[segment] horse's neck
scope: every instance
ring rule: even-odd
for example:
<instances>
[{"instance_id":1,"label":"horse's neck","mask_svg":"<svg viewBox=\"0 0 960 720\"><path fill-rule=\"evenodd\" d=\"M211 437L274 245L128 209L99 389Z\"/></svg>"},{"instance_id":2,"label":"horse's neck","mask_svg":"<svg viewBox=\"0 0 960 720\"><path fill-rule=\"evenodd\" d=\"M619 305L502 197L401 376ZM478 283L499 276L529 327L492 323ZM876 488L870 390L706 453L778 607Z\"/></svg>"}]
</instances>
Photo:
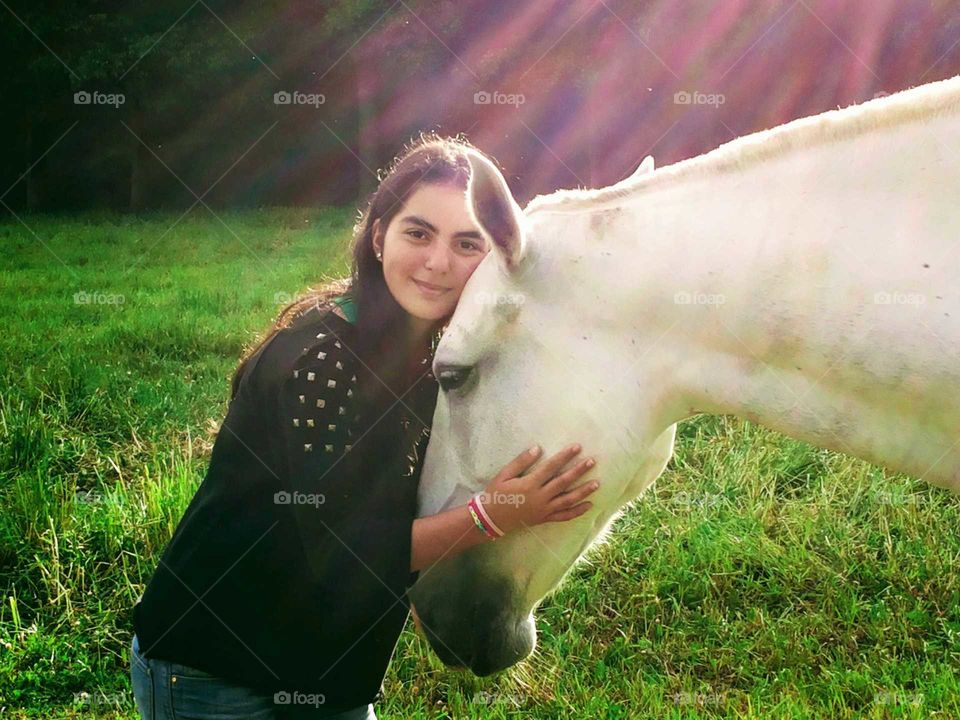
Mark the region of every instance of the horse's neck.
<instances>
[{"instance_id":1,"label":"horse's neck","mask_svg":"<svg viewBox=\"0 0 960 720\"><path fill-rule=\"evenodd\" d=\"M956 192L960 185L960 123L956 115L875 130L844 140L786 152L734 170L649 188L616 220L619 252L598 261L614 264L593 271L623 275L625 257L632 257L627 305L639 320L632 330L646 345L638 365L646 381L671 387L675 419L698 412L738 415L823 447L838 450L960 490L960 299L955 268L960 264L960 209Z\"/></svg>"}]
</instances>

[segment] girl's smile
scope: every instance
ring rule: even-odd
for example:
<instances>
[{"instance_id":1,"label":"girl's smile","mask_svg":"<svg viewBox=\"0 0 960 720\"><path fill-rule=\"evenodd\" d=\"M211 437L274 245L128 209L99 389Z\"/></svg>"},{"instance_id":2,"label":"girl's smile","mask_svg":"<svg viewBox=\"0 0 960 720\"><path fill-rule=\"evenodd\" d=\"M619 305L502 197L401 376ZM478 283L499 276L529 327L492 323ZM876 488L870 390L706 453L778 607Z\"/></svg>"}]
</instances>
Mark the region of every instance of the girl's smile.
<instances>
[{"instance_id":1,"label":"girl's smile","mask_svg":"<svg viewBox=\"0 0 960 720\"><path fill-rule=\"evenodd\" d=\"M438 297L449 290L451 288L447 288L423 282L413 278L413 282L426 294L431 297Z\"/></svg>"}]
</instances>

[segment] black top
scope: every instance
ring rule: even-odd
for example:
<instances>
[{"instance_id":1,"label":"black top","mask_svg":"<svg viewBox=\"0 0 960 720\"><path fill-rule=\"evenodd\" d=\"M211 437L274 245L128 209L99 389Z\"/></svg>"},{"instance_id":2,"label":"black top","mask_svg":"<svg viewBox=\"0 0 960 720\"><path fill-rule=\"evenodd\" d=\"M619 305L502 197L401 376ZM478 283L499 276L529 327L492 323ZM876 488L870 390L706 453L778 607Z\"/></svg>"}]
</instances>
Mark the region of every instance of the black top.
<instances>
[{"instance_id":1,"label":"black top","mask_svg":"<svg viewBox=\"0 0 960 720\"><path fill-rule=\"evenodd\" d=\"M432 347L424 349L421 372L407 393L383 416L364 418L358 413L357 390L365 382L380 382L350 350L357 327L329 310L312 309L276 335L249 360L213 448L208 472L174 533L134 613L134 626L144 656L180 663L263 690L324 694L323 710L358 706L379 700L385 673L410 607L405 593L417 575L410 572L411 538L422 461L437 396L437 384L430 370Z\"/></svg>"}]
</instances>

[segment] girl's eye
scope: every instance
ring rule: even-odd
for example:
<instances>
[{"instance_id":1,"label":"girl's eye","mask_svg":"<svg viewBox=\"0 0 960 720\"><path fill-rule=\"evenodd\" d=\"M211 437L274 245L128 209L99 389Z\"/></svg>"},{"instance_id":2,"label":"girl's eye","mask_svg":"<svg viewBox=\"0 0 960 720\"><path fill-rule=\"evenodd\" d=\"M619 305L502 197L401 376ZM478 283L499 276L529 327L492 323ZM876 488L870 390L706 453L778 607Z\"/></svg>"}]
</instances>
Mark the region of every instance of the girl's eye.
<instances>
[{"instance_id":1,"label":"girl's eye","mask_svg":"<svg viewBox=\"0 0 960 720\"><path fill-rule=\"evenodd\" d=\"M476 243L469 241L461 241L461 248L469 250L481 250L480 246Z\"/></svg>"},{"instance_id":2,"label":"girl's eye","mask_svg":"<svg viewBox=\"0 0 960 720\"><path fill-rule=\"evenodd\" d=\"M425 236L424 232L420 230L409 230L407 234L418 239L423 239Z\"/></svg>"}]
</instances>

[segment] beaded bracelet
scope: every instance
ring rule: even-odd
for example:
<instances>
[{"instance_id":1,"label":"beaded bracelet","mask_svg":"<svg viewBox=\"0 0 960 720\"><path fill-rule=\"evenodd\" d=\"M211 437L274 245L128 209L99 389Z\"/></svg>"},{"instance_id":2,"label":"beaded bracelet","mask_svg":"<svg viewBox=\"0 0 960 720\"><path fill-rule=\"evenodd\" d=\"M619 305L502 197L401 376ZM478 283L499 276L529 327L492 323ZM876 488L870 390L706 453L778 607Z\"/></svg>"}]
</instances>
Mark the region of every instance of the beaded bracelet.
<instances>
[{"instance_id":1,"label":"beaded bracelet","mask_svg":"<svg viewBox=\"0 0 960 720\"><path fill-rule=\"evenodd\" d=\"M471 498L468 507L476 525L480 529L492 540L501 537L505 534L493 521L484 507L482 503L480 493Z\"/></svg>"},{"instance_id":2,"label":"beaded bracelet","mask_svg":"<svg viewBox=\"0 0 960 720\"><path fill-rule=\"evenodd\" d=\"M475 510L472 501L468 504L469 512L477 528L486 536L492 540L497 539L486 528Z\"/></svg>"}]
</instances>

